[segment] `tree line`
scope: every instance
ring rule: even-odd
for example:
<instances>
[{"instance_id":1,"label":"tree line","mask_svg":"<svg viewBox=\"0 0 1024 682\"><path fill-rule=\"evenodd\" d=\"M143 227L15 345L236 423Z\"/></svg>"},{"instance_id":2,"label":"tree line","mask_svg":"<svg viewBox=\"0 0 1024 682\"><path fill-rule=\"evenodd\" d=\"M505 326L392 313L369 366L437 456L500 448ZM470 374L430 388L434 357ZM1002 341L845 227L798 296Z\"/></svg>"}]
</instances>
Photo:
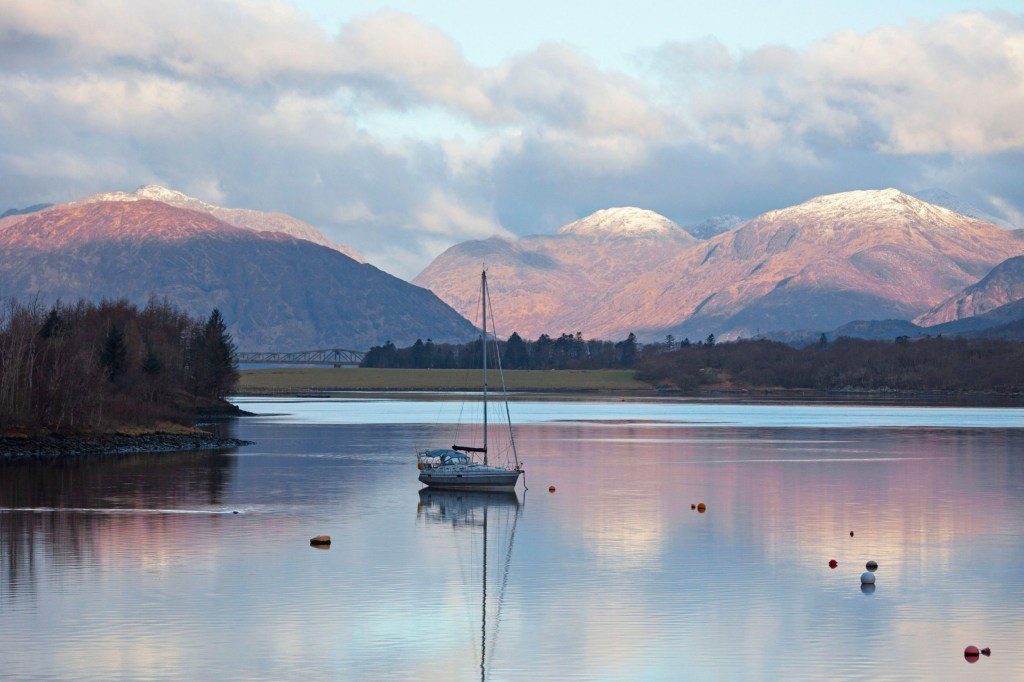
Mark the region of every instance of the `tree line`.
<instances>
[{"instance_id":1,"label":"tree line","mask_svg":"<svg viewBox=\"0 0 1024 682\"><path fill-rule=\"evenodd\" d=\"M195 319L169 303L153 299L142 309L125 300L58 304L49 308L10 301L0 311L0 433L53 431L60 432L102 431L125 425L153 425L163 422L189 424L197 408L216 402L234 390L238 379L235 347L220 312L215 309L206 320Z\"/></svg>"},{"instance_id":2,"label":"tree line","mask_svg":"<svg viewBox=\"0 0 1024 682\"><path fill-rule=\"evenodd\" d=\"M499 353L502 367L506 369L575 369L630 368L635 366L641 347L633 333L622 341L587 340L579 333L574 335L565 333L555 338L544 333L535 340L525 340L515 331L507 340L488 340L488 363L493 367L496 361L495 352ZM384 368L403 368L474 369L482 367L481 339L461 344L440 343L418 340L410 346L400 349L390 341L380 346L372 346L360 366Z\"/></svg>"},{"instance_id":3,"label":"tree line","mask_svg":"<svg viewBox=\"0 0 1024 682\"><path fill-rule=\"evenodd\" d=\"M823 336L818 343L802 348L767 340L743 340L715 344L713 337L704 342L676 347L672 350L645 350L637 364L637 378L656 384L689 390L704 386L722 385L740 388L773 388L822 390L984 391L1015 393L1024 392L1024 343L1003 340L930 337L914 340L903 337L888 341L841 338L829 342Z\"/></svg>"}]
</instances>

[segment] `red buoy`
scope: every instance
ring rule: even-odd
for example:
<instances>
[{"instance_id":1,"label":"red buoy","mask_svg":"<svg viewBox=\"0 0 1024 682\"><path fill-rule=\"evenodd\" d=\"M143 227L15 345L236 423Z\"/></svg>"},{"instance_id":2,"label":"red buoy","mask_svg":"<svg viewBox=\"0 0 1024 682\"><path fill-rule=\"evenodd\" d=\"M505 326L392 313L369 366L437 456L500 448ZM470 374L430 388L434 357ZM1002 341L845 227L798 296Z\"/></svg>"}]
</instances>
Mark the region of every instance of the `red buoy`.
<instances>
[{"instance_id":1,"label":"red buoy","mask_svg":"<svg viewBox=\"0 0 1024 682\"><path fill-rule=\"evenodd\" d=\"M979 658L980 652L978 647L972 645L966 647L964 651L964 656L966 660L970 663L976 662Z\"/></svg>"},{"instance_id":2,"label":"red buoy","mask_svg":"<svg viewBox=\"0 0 1024 682\"><path fill-rule=\"evenodd\" d=\"M833 559L828 562L828 564L830 568L834 569L838 566L838 562L834 559Z\"/></svg>"}]
</instances>

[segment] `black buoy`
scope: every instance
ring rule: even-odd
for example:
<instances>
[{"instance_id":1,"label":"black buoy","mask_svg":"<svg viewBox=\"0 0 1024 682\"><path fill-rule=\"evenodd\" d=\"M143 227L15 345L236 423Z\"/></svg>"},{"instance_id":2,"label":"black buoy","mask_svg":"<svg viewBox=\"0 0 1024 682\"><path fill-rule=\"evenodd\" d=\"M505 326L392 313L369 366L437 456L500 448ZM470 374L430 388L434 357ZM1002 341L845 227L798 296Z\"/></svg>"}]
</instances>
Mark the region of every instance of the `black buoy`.
<instances>
[{"instance_id":1,"label":"black buoy","mask_svg":"<svg viewBox=\"0 0 1024 682\"><path fill-rule=\"evenodd\" d=\"M878 566L877 562L873 560L869 560L866 564L866 566L867 570L873 572L877 570Z\"/></svg>"}]
</instances>

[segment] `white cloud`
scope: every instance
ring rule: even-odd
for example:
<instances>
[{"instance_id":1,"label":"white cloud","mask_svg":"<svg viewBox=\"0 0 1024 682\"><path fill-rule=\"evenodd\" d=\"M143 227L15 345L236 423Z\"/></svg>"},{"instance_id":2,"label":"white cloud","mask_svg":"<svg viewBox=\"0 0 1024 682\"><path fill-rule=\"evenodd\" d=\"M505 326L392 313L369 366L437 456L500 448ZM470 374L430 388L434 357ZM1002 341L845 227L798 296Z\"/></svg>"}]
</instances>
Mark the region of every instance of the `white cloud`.
<instances>
[{"instance_id":1,"label":"white cloud","mask_svg":"<svg viewBox=\"0 0 1024 682\"><path fill-rule=\"evenodd\" d=\"M992 196L1008 216L1024 204L1024 17L1009 14L967 13L865 33L840 32L803 51L771 45L745 54L732 53L714 40L662 45L647 56L656 68L640 77L601 67L579 51L559 43L530 47L491 68L474 64L444 31L407 14L384 12L358 18L330 36L286 2L231 0L0 0L0 207L59 200L158 180L218 203L291 212L393 272L410 277L436 253L455 241L545 228L607 205L644 205L682 220L729 212L746 215L820 192L884 185L922 186L921 177L941 175L952 192L964 186Z\"/></svg>"},{"instance_id":2,"label":"white cloud","mask_svg":"<svg viewBox=\"0 0 1024 682\"><path fill-rule=\"evenodd\" d=\"M837 32L802 53L774 45L734 58L718 43L670 44L660 47L654 60L689 98L689 112L696 128L709 143L742 144L763 148L788 144L872 149L891 154L926 154L949 153L985 154L1024 149L1024 38L1024 18L1004 13L969 12L951 15L937 21L885 27L863 34L850 31Z\"/></svg>"}]
</instances>

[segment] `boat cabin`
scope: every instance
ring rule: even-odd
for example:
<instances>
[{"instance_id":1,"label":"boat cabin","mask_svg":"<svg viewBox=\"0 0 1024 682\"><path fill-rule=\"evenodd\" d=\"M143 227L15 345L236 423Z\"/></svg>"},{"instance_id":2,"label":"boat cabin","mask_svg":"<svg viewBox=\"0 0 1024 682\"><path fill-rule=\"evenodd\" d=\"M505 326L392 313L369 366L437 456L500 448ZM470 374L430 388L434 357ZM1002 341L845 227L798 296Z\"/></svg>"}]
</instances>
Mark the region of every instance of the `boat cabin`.
<instances>
[{"instance_id":1,"label":"boat cabin","mask_svg":"<svg viewBox=\"0 0 1024 682\"><path fill-rule=\"evenodd\" d=\"M417 453L417 458L419 465L419 469L433 469L442 466L470 466L476 463L469 455L450 449L436 449Z\"/></svg>"}]
</instances>

